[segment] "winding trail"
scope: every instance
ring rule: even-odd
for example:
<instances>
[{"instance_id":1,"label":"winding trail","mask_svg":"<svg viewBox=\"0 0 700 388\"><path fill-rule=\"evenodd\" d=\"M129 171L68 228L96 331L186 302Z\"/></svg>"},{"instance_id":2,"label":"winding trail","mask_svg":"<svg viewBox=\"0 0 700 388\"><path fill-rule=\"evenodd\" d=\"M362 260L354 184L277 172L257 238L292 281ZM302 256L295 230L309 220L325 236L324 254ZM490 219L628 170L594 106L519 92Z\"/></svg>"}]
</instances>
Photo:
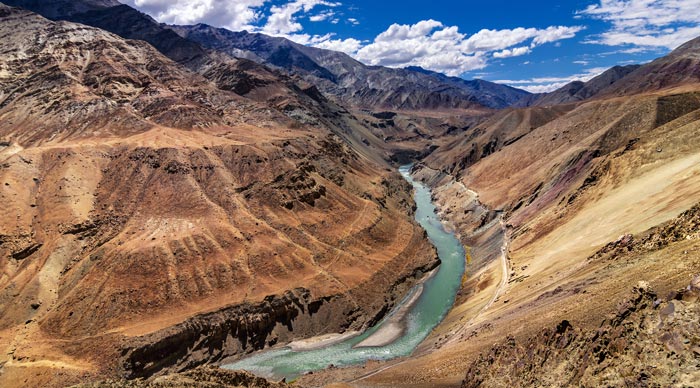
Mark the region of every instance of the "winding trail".
<instances>
[{"instance_id":1,"label":"winding trail","mask_svg":"<svg viewBox=\"0 0 700 388\"><path fill-rule=\"evenodd\" d=\"M499 223L503 237L500 260L502 271L501 279L497 288L493 295L487 304L483 306L480 310L465 326L466 327L470 326L472 322L490 307L493 305L498 298L505 290L508 284L510 275L508 260L508 252L510 241L503 214L499 214ZM480 201L478 192L468 188L463 182L457 180L453 178L452 184L458 184L465 191L472 195L477 203L484 208L488 210L488 207Z\"/></svg>"},{"instance_id":2,"label":"winding trail","mask_svg":"<svg viewBox=\"0 0 700 388\"><path fill-rule=\"evenodd\" d=\"M450 335L448 339L442 344L442 346L454 343L473 325L473 323L487 311L505 291L510 281L510 270L509 266L508 255L510 240L503 213L501 213L498 220L502 235L501 254L499 259L501 270L501 279L495 291L489 300L478 312L456 331ZM468 188L460 181L453 179L452 184L458 184L464 190L473 196L475 201L486 210L489 208L479 200L479 193Z\"/></svg>"},{"instance_id":3,"label":"winding trail","mask_svg":"<svg viewBox=\"0 0 700 388\"><path fill-rule=\"evenodd\" d=\"M509 239L507 234L507 230L502 214L499 221L503 235L503 240L501 248L501 253L500 260L502 271L501 280L494 294L487 304L481 309L477 315L470 320L470 323L477 318L491 306L505 290L509 281L510 274L508 262L508 253Z\"/></svg>"}]
</instances>

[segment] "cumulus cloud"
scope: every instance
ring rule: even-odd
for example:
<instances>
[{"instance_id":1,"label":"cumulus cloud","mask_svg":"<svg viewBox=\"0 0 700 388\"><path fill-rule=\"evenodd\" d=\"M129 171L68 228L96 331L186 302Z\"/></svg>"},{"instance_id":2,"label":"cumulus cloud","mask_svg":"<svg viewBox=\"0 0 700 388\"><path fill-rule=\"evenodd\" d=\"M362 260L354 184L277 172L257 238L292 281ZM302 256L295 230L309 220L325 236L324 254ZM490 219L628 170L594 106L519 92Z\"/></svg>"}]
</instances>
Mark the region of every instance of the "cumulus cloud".
<instances>
[{"instance_id":1,"label":"cumulus cloud","mask_svg":"<svg viewBox=\"0 0 700 388\"><path fill-rule=\"evenodd\" d=\"M531 52L530 48L526 46L518 47L511 49L507 49L496 52L493 55L494 58L504 58L520 56L525 55Z\"/></svg>"},{"instance_id":2,"label":"cumulus cloud","mask_svg":"<svg viewBox=\"0 0 700 388\"><path fill-rule=\"evenodd\" d=\"M418 66L450 75L457 76L472 70L484 68L489 57L504 58L528 54L534 48L542 44L570 38L583 29L582 27L551 26L545 29L523 28L496 30L484 29L468 37L455 26L446 26L438 21L430 19L411 25L392 24L388 29L377 36L374 41L360 48L355 55L357 59L369 64L395 67Z\"/></svg>"},{"instance_id":3,"label":"cumulus cloud","mask_svg":"<svg viewBox=\"0 0 700 388\"><path fill-rule=\"evenodd\" d=\"M313 36L299 33L304 29L298 20L299 14L306 15L319 6L327 8L316 14L308 17L310 21L320 21L334 19L335 13L330 8L338 7L342 3L325 0L294 0L281 4L271 6L267 14L263 13L263 7L270 0L124 0L124 2L152 16L160 22L171 24L189 24L204 23L219 27L224 27L234 31L245 30L265 33L271 35L289 37L304 44L316 42L324 36L328 38L333 35Z\"/></svg>"},{"instance_id":4,"label":"cumulus cloud","mask_svg":"<svg viewBox=\"0 0 700 388\"><path fill-rule=\"evenodd\" d=\"M331 18L335 16L335 12L328 10L315 15L309 16L309 20L313 22L319 22L324 21Z\"/></svg>"},{"instance_id":5,"label":"cumulus cloud","mask_svg":"<svg viewBox=\"0 0 700 388\"><path fill-rule=\"evenodd\" d=\"M586 82L607 70L605 67L594 67L586 70L582 73L561 77L539 77L521 80L509 80L507 79L494 81L494 82L508 85L526 90L532 93L541 93L550 92L562 87L571 82L576 81Z\"/></svg>"},{"instance_id":6,"label":"cumulus cloud","mask_svg":"<svg viewBox=\"0 0 700 388\"><path fill-rule=\"evenodd\" d=\"M318 6L336 7L342 4L335 2L331 2L323 0L295 0L282 5L275 5L270 8L271 13L268 17L266 23L262 28L262 32L272 35L281 36L288 34L295 33L303 30L303 26L298 21L296 15L301 12L307 13Z\"/></svg>"},{"instance_id":7,"label":"cumulus cloud","mask_svg":"<svg viewBox=\"0 0 700 388\"><path fill-rule=\"evenodd\" d=\"M246 29L255 29L253 25L261 19L263 15L257 10L268 0L123 0L124 3L132 6L152 16L160 22L171 24L189 24L204 23L227 28L236 31Z\"/></svg>"},{"instance_id":8,"label":"cumulus cloud","mask_svg":"<svg viewBox=\"0 0 700 388\"><path fill-rule=\"evenodd\" d=\"M669 49L674 49L683 43L700 35L700 5L697 0L602 0L576 13L580 17L589 17L605 21L612 25L611 29L603 33L590 38L587 42L612 46L621 46L628 45L655 48L661 47Z\"/></svg>"},{"instance_id":9,"label":"cumulus cloud","mask_svg":"<svg viewBox=\"0 0 700 388\"><path fill-rule=\"evenodd\" d=\"M530 48L536 47L540 45L574 37L578 32L584 29L584 27L578 26L551 26L545 29L529 28L521 28L496 30L484 29L471 36L463 42L464 49L472 51L489 51L502 50L527 41L531 39Z\"/></svg>"},{"instance_id":10,"label":"cumulus cloud","mask_svg":"<svg viewBox=\"0 0 700 388\"><path fill-rule=\"evenodd\" d=\"M324 40L313 45L316 47L330 50L343 52L351 55L358 51L362 45L362 41L352 38L346 39L332 39Z\"/></svg>"}]
</instances>

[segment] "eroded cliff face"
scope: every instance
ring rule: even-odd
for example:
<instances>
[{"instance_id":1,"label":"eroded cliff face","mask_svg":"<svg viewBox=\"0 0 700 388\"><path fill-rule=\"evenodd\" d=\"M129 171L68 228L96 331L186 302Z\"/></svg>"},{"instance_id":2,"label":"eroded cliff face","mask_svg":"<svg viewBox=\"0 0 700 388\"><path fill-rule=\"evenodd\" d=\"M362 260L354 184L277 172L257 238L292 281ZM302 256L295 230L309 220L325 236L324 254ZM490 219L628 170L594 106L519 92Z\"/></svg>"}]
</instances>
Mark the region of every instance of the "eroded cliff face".
<instances>
[{"instance_id":1,"label":"eroded cliff face","mask_svg":"<svg viewBox=\"0 0 700 388\"><path fill-rule=\"evenodd\" d=\"M280 296L269 296L259 303L247 303L225 308L209 313L197 315L179 324L146 335L130 338L122 343L121 355L123 372L128 379L148 377L189 370L200 365L220 362L240 357L251 352L324 333L342 333L349 330L362 330L377 323L405 293L409 287L438 265L438 261L433 261L396 280L381 298L372 298L367 291L372 289L371 283L386 277L387 273L377 274L360 287L341 294L315 298L309 290L301 288L286 292Z\"/></svg>"},{"instance_id":2,"label":"eroded cliff face","mask_svg":"<svg viewBox=\"0 0 700 388\"><path fill-rule=\"evenodd\" d=\"M103 348L91 348L89 338L107 348L126 340L130 345L128 374L135 376L149 375L166 366L181 369L308 336L359 328L378 320L407 289L438 263L433 249L411 217L413 201L408 187L399 175L375 172L330 134L324 139L276 139L254 144L207 144L206 148L133 147L134 138L111 147L30 148L11 157L0 174L3 183L2 196L9 212L19 216L6 220L2 230L3 273L2 324L16 359L37 359L48 347L76 358L86 353L106 361ZM176 134L164 129L147 133L148 142ZM30 332L16 332L26 321ZM305 286L305 292L284 293ZM221 142L207 134L204 139Z\"/></svg>"},{"instance_id":3,"label":"eroded cliff face","mask_svg":"<svg viewBox=\"0 0 700 388\"><path fill-rule=\"evenodd\" d=\"M340 303L335 302L329 297L313 301L309 291L305 289L296 289L279 296L269 296L262 302L253 304L249 303L221 309L215 312L195 316L177 325L146 335L130 339L123 346L124 370L127 378L148 377L155 373L161 373L167 370L187 370L206 362L215 362L230 356L261 349L266 347L323 331L323 327L327 325L340 328L352 322L347 316L353 314L352 307L342 314L338 311L328 311L327 303L332 302L332 310L342 310Z\"/></svg>"}]
</instances>

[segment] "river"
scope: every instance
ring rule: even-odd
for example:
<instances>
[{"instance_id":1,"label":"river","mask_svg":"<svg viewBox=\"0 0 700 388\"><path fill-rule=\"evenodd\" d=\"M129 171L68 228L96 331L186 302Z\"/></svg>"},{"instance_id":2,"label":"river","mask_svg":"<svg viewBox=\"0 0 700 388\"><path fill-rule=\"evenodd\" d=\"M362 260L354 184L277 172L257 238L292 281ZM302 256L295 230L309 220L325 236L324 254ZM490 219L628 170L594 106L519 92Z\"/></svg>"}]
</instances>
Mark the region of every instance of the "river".
<instances>
[{"instance_id":1,"label":"river","mask_svg":"<svg viewBox=\"0 0 700 388\"><path fill-rule=\"evenodd\" d=\"M310 371L322 370L331 365L338 366L346 366L363 363L368 360L386 360L410 355L414 350L444 318L451 308L460 285L465 268L465 251L458 239L452 234L446 231L435 212L436 208L432 202L430 189L421 183L414 180L410 174L411 165L400 167L399 172L414 188L414 197L417 207L415 217L418 223L425 229L430 240L436 247L441 263L435 274L425 281L422 285L418 285L378 324L361 334L319 349L300 351L295 351L288 347L259 352L234 363L223 365L226 369L246 370L261 376L273 379L287 378L289 380ZM391 318L397 314L402 314L403 332L399 338L387 345L372 347L358 347L357 345L369 338L386 324L395 324L396 319ZM411 297L422 290L417 300ZM408 302L408 308L401 307Z\"/></svg>"}]
</instances>

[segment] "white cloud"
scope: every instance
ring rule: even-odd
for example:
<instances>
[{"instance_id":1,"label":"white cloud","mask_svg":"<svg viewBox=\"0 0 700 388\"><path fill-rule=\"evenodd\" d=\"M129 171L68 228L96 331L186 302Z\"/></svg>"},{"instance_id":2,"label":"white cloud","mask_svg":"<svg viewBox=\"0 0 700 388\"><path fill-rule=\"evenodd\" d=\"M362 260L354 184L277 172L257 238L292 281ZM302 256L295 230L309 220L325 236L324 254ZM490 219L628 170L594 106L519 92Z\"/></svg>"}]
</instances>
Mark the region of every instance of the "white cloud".
<instances>
[{"instance_id":1,"label":"white cloud","mask_svg":"<svg viewBox=\"0 0 700 388\"><path fill-rule=\"evenodd\" d=\"M347 39L330 39L322 41L313 45L316 47L331 50L344 52L351 55L358 51L362 45L362 41L352 38Z\"/></svg>"},{"instance_id":2,"label":"white cloud","mask_svg":"<svg viewBox=\"0 0 700 388\"><path fill-rule=\"evenodd\" d=\"M546 84L526 85L516 86L519 88L527 91L531 93L546 93L551 92L560 88L564 86L570 82L565 81L553 83Z\"/></svg>"},{"instance_id":3,"label":"white cloud","mask_svg":"<svg viewBox=\"0 0 700 388\"><path fill-rule=\"evenodd\" d=\"M614 46L632 45L651 48L656 47L663 47L669 49L674 49L683 43L700 35L700 3L696 0L600 0L597 4L591 5L585 9L577 12L577 16L585 16L609 22L613 25L610 30L589 39L586 43L593 43Z\"/></svg>"},{"instance_id":4,"label":"white cloud","mask_svg":"<svg viewBox=\"0 0 700 388\"><path fill-rule=\"evenodd\" d=\"M381 33L375 38L375 42L393 42L399 40L405 40L424 37L436 28L443 25L439 22L431 19L421 21L413 25L405 25L393 24L385 31Z\"/></svg>"},{"instance_id":5,"label":"white cloud","mask_svg":"<svg viewBox=\"0 0 700 388\"><path fill-rule=\"evenodd\" d=\"M269 14L263 14L263 6L271 0L124 0L125 3L151 15L160 22L171 24L189 24L204 23L237 31L245 29L251 31L261 32L272 35L288 37L302 31L303 27L297 19L300 13L307 14L317 7L331 8L341 6L339 2L323 0L292 0L282 4L271 6ZM321 21L333 18L335 14L332 10L327 9L308 17L312 21ZM302 34L294 40L309 42L314 41L323 36L311 36Z\"/></svg>"},{"instance_id":6,"label":"white cloud","mask_svg":"<svg viewBox=\"0 0 700 388\"><path fill-rule=\"evenodd\" d=\"M308 13L314 8L318 6L337 7L340 3L321 0L295 0L282 5L275 5L270 8L271 13L268 17L266 22L261 31L264 33L277 36L283 36L303 30L303 26L297 21L296 15L300 12Z\"/></svg>"},{"instance_id":7,"label":"white cloud","mask_svg":"<svg viewBox=\"0 0 700 388\"><path fill-rule=\"evenodd\" d=\"M494 53L493 56L495 58L504 58L520 56L528 54L532 51L528 46L522 46L511 49L505 49Z\"/></svg>"},{"instance_id":8,"label":"white cloud","mask_svg":"<svg viewBox=\"0 0 700 388\"><path fill-rule=\"evenodd\" d=\"M560 40L565 39L573 38L577 32L578 32L586 28L585 27L577 26L573 27L559 26L550 26L543 30L537 30L532 43L530 47L535 47L542 44L554 42L558 44Z\"/></svg>"},{"instance_id":9,"label":"white cloud","mask_svg":"<svg viewBox=\"0 0 700 388\"><path fill-rule=\"evenodd\" d=\"M445 26L441 22L430 19L411 25L392 24L388 29L377 36L374 41L360 48L355 55L357 59L371 65L380 65L392 67L418 66L450 75L457 76L472 70L484 68L487 64L488 57L504 58L525 55L538 45L572 37L584 28L578 27L551 26L545 29L525 28L498 30L482 30L468 37L460 32L457 26ZM515 47L523 44L527 45Z\"/></svg>"},{"instance_id":10,"label":"white cloud","mask_svg":"<svg viewBox=\"0 0 700 388\"><path fill-rule=\"evenodd\" d=\"M253 25L263 17L258 10L268 0L123 0L123 2L151 15L160 22L171 24L188 24L205 23L216 26L224 27L236 31L246 29L254 29Z\"/></svg>"},{"instance_id":11,"label":"white cloud","mask_svg":"<svg viewBox=\"0 0 700 388\"><path fill-rule=\"evenodd\" d=\"M335 15L335 12L328 10L315 15L309 16L309 20L313 22L319 22L324 21L331 18Z\"/></svg>"},{"instance_id":12,"label":"white cloud","mask_svg":"<svg viewBox=\"0 0 700 388\"><path fill-rule=\"evenodd\" d=\"M355 18L348 18L347 21L354 25L358 25L361 23Z\"/></svg>"},{"instance_id":13,"label":"white cloud","mask_svg":"<svg viewBox=\"0 0 700 388\"><path fill-rule=\"evenodd\" d=\"M540 45L574 37L576 33L584 29L584 27L578 26L569 27L565 26L550 26L545 29L527 28L522 28L495 30L483 29L470 37L463 42L464 49L468 51L491 51L502 50L523 43L531 38L530 49Z\"/></svg>"},{"instance_id":14,"label":"white cloud","mask_svg":"<svg viewBox=\"0 0 700 388\"><path fill-rule=\"evenodd\" d=\"M505 84L526 90L532 93L541 93L550 92L562 87L571 82L576 81L580 81L585 82L599 75L608 69L604 67L596 67L585 70L583 73L562 77L540 77L522 80L497 80L493 82Z\"/></svg>"}]
</instances>

